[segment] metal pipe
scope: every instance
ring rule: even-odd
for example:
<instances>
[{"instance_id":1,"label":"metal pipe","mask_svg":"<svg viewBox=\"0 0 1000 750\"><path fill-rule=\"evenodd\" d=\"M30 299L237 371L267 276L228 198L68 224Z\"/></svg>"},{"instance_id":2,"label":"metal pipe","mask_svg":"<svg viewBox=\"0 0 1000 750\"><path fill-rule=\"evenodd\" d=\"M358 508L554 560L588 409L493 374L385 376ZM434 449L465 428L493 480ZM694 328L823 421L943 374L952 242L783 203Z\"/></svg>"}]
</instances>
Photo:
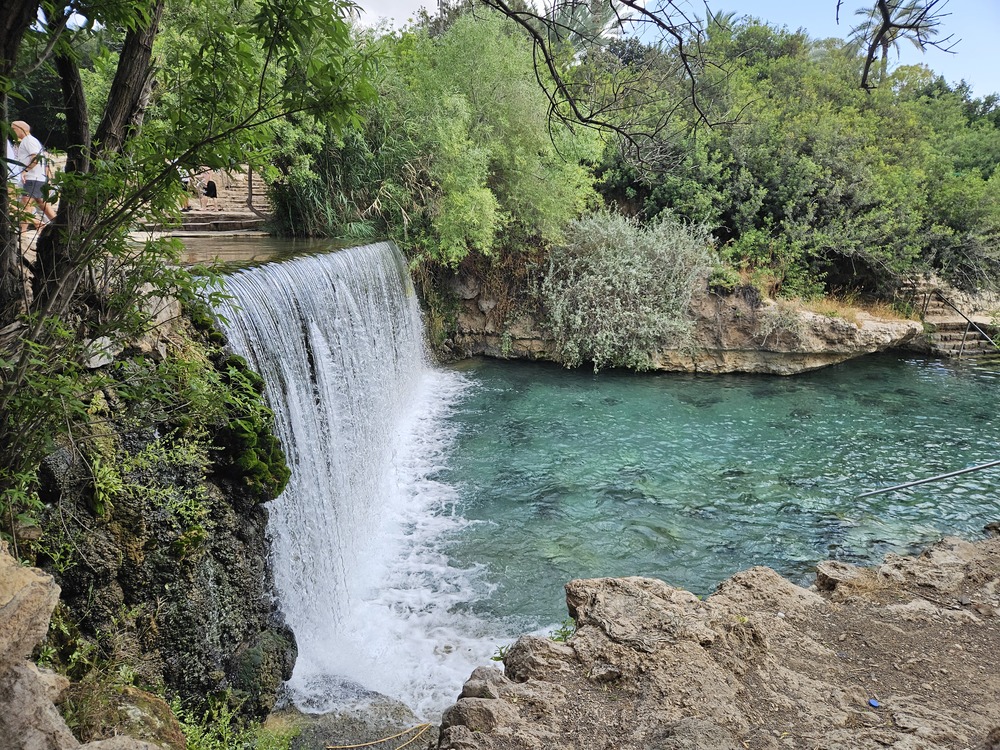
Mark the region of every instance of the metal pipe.
<instances>
[{"instance_id":1,"label":"metal pipe","mask_svg":"<svg viewBox=\"0 0 1000 750\"><path fill-rule=\"evenodd\" d=\"M941 293L940 290L935 289L933 294L950 307L962 317L966 320L969 325L974 328L996 348L1000 348L996 342L990 337L988 333L984 330Z\"/></svg>"},{"instance_id":2,"label":"metal pipe","mask_svg":"<svg viewBox=\"0 0 1000 750\"><path fill-rule=\"evenodd\" d=\"M996 460L991 462L924 479L918 480L886 488L870 491L856 496L857 499L923 484L968 473L989 468L1000 465L1000 460Z\"/></svg>"}]
</instances>

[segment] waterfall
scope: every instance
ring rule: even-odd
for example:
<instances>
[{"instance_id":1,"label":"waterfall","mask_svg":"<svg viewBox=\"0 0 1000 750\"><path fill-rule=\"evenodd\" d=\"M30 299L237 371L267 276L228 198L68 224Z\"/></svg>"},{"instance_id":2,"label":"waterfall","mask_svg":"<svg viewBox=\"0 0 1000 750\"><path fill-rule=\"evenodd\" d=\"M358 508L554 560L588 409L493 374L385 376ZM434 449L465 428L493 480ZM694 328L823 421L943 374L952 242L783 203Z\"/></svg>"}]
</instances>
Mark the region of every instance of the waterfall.
<instances>
[{"instance_id":1,"label":"waterfall","mask_svg":"<svg viewBox=\"0 0 1000 750\"><path fill-rule=\"evenodd\" d=\"M293 701L303 710L322 712L354 703L371 690L402 700L426 718L455 700L462 683L476 665L487 663L498 641L485 624L455 606L482 595L474 570L453 569L435 543L464 523L451 512L455 492L434 479L453 436L447 427L446 414L468 386L459 374L430 366L418 304L403 257L392 243L379 243L240 270L226 277L226 290L233 298L217 309L231 344L266 379L266 392L292 473L288 488L269 506L273 567L280 607L300 648L294 674L286 687Z\"/></svg>"}]
</instances>

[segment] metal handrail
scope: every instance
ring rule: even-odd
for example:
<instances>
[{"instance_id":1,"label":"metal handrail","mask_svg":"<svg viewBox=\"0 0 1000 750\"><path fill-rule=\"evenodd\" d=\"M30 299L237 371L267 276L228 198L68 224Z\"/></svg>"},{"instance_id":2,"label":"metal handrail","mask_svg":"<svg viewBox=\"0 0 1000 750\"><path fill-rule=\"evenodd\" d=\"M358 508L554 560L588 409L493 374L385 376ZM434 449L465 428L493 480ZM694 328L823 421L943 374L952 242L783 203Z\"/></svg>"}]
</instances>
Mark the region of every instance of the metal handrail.
<instances>
[{"instance_id":1,"label":"metal handrail","mask_svg":"<svg viewBox=\"0 0 1000 750\"><path fill-rule=\"evenodd\" d=\"M995 349L1000 349L1000 345L995 342L992 337L948 299L937 289L933 289L927 296L927 302L929 302L931 295L935 295L943 302L950 307L962 317L967 323L967 327L963 335L962 344L960 348L959 357L961 358L965 348L966 339L968 335L970 328L975 328L979 334L985 338ZM927 304L924 305L924 312L926 315Z\"/></svg>"},{"instance_id":2,"label":"metal handrail","mask_svg":"<svg viewBox=\"0 0 1000 750\"><path fill-rule=\"evenodd\" d=\"M897 490L911 487L956 476L993 467L1000 465L1000 460L996 460L987 463L927 478L876 490L869 491L855 496L858 499Z\"/></svg>"}]
</instances>

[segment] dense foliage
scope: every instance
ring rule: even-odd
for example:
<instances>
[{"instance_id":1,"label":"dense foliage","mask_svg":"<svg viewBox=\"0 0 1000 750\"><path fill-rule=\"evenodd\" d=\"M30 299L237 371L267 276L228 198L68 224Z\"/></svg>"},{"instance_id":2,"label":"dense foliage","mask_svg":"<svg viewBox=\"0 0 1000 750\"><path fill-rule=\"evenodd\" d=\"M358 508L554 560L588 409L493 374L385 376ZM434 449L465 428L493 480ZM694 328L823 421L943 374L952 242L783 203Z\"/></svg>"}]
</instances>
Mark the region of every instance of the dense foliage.
<instances>
[{"instance_id":1,"label":"dense foliage","mask_svg":"<svg viewBox=\"0 0 1000 750\"><path fill-rule=\"evenodd\" d=\"M527 280L533 268L548 269L544 306L568 364L584 360L641 366L634 343L652 344L654 328L669 338L670 327L644 326L645 295L627 291L626 268L649 267L647 252L630 239L587 272L606 276L606 292L570 313L570 280L577 272L580 225L602 238L624 230L609 212L574 226L568 245L565 227L595 207L594 179L606 205L662 232L664 215L711 229L728 278L753 283L763 294L807 298L833 291L891 298L897 289L924 273L935 272L964 288L997 286L1000 270L1000 103L995 96L975 100L964 85L951 86L920 65L891 70L884 59L868 71L868 89L858 85L868 57L855 41L817 40L752 19L717 14L698 39L703 55L691 101L678 107L690 82L677 50L591 34L566 34L555 54L556 71L536 68L527 39L508 17L459 4L398 32L374 31L357 39L382 54L378 100L365 110L365 123L336 134L311 118L286 123L274 194L282 224L289 233L326 234L356 240L389 236L401 245L427 279L440 281L470 253L482 277ZM567 127L538 88L551 75L611 98L600 117L629 129L656 122L660 138L624 147L609 134ZM440 283L424 286L434 321L447 315ZM579 8L581 29L601 24ZM664 294L678 292L663 278Z\"/></svg>"},{"instance_id":2,"label":"dense foliage","mask_svg":"<svg viewBox=\"0 0 1000 750\"><path fill-rule=\"evenodd\" d=\"M901 67L885 75L877 89L865 92L857 84L861 56L850 46L831 40L819 41L751 20L736 22L729 17L712 26L708 46L721 68L705 70L718 84L702 103L721 118L729 112L736 125L699 131L687 137L678 168L651 181L615 154L601 166L602 188L606 196L646 219L667 210L714 226L724 256L736 267L756 275L769 290L792 296L849 288L885 294L916 274L932 270L965 287L996 286L1000 270L1000 180L996 168L1000 155L1000 103L995 96L977 101L964 86L951 87L921 66Z\"/></svg>"},{"instance_id":3,"label":"dense foliage","mask_svg":"<svg viewBox=\"0 0 1000 750\"><path fill-rule=\"evenodd\" d=\"M58 435L88 419L85 406L90 394L80 389L79 365L92 357L95 347L116 354L131 347L152 325L145 299L163 297L195 298L204 292L204 284L177 266L178 243L153 237L138 243L128 234L138 220L165 224L176 218L181 187L178 170L264 164L269 159L276 122L295 113L309 113L333 129L357 122L356 111L372 92L366 76L371 61L350 44L350 3L313 0L253 0L249 2L95 2L81 9L15 0L0 9L0 119L8 121L8 110L32 112L28 107L37 92L61 91L61 106L36 109L34 115L55 110L56 122L33 122L40 133L58 127L67 149L66 167L59 179L59 215L38 237L34 262L22 262L17 217L7 210L8 192L0 196L6 219L0 225L0 492L29 494L33 472Z\"/></svg>"},{"instance_id":4,"label":"dense foliage","mask_svg":"<svg viewBox=\"0 0 1000 750\"><path fill-rule=\"evenodd\" d=\"M548 104L535 79L530 47L521 34L496 13L461 14L444 32L433 36L425 26L366 40L381 50L384 62L379 81L380 100L365 111L366 123L341 135L321 129L321 138L310 133L317 123L300 120L288 128L286 140L298 146L277 161L283 173L273 192L281 224L291 233L342 235L357 240L381 235L394 238L414 257L454 266L470 251L487 254L535 243L547 244L560 239L563 227L593 201L592 174L585 164L599 158L600 146L592 133L582 137L548 122Z\"/></svg>"}]
</instances>

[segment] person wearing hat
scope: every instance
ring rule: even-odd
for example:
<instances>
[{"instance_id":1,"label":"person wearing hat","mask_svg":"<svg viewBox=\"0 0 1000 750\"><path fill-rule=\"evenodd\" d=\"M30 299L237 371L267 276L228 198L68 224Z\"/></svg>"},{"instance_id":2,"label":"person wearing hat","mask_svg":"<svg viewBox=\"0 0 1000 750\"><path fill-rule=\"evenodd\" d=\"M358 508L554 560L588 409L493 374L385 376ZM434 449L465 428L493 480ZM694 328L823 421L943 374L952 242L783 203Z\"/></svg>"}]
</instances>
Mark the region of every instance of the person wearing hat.
<instances>
[{"instance_id":1,"label":"person wearing hat","mask_svg":"<svg viewBox=\"0 0 1000 750\"><path fill-rule=\"evenodd\" d=\"M55 209L45 201L44 189L47 179L43 153L44 149L40 141L30 133L30 127L26 122L18 120L10 124L18 143L16 150L16 161L23 166L20 177L22 185L21 210L25 213L31 203L40 208L47 219L51 220L55 218ZM27 228L27 223L22 222L22 231Z\"/></svg>"}]
</instances>

